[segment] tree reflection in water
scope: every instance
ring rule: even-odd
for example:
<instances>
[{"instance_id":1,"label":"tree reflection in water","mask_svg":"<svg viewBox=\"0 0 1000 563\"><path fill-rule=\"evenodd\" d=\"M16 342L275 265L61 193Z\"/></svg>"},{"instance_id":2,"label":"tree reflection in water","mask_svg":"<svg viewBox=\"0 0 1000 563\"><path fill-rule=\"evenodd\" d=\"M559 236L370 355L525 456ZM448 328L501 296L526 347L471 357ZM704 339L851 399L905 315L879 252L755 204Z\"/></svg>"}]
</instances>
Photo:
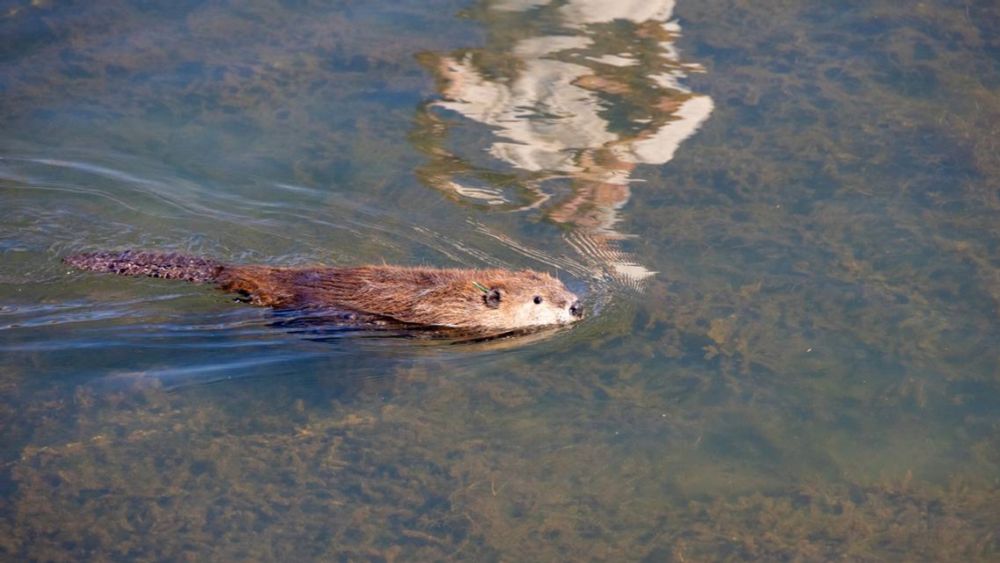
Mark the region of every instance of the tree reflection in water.
<instances>
[{"instance_id":1,"label":"tree reflection in water","mask_svg":"<svg viewBox=\"0 0 1000 563\"><path fill-rule=\"evenodd\" d=\"M672 20L673 0L605 2L600 0L541 1L537 0L498 0L482 4L470 14L485 23L489 36L486 47L420 55L421 60L434 74L440 99L424 102L417 116L413 143L430 158L418 172L422 181L462 203L480 204L507 211L539 209L548 220L569 227L566 237L594 276L637 287L653 273L620 248L617 241L629 236L618 232L619 210L629 201L633 170L639 164L663 165L672 159L679 145L699 128L714 108L709 96L694 94L680 83L687 73L703 71L699 65L682 62L674 46L681 28ZM490 127L495 138L488 149L490 155L515 169L495 169L475 155L458 155L449 145L449 131L456 123L444 109Z\"/></svg>"}]
</instances>

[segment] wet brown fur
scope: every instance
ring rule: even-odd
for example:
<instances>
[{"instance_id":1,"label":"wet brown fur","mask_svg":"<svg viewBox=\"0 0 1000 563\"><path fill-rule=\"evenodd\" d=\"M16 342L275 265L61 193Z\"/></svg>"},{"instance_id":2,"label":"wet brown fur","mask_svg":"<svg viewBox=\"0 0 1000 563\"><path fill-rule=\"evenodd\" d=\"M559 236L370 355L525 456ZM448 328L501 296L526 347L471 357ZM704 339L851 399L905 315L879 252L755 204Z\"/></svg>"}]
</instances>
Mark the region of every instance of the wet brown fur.
<instances>
[{"instance_id":1,"label":"wet brown fur","mask_svg":"<svg viewBox=\"0 0 1000 563\"><path fill-rule=\"evenodd\" d=\"M580 316L575 296L552 276L532 271L449 269L385 266L285 268L256 265L226 265L207 259L177 254L127 251L79 254L65 258L66 262L80 269L183 280L199 283L215 283L220 289L242 295L253 304L282 309L327 307L376 315L415 325L472 328L518 329L523 321L511 312L518 303L526 303L538 297L548 306L569 310L573 306L572 321ZM500 303L489 306L487 292L495 290L501 295Z\"/></svg>"}]
</instances>

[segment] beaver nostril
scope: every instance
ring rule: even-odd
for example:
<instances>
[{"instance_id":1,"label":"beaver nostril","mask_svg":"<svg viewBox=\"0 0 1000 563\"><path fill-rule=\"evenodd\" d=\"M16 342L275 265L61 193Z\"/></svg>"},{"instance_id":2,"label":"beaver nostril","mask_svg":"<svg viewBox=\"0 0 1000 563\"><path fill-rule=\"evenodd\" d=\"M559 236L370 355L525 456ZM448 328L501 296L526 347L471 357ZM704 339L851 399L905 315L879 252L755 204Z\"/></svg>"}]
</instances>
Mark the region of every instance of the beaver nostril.
<instances>
[{"instance_id":1,"label":"beaver nostril","mask_svg":"<svg viewBox=\"0 0 1000 563\"><path fill-rule=\"evenodd\" d=\"M572 316L578 317L582 317L583 313L583 309L581 304L577 300L570 306L569 310Z\"/></svg>"}]
</instances>

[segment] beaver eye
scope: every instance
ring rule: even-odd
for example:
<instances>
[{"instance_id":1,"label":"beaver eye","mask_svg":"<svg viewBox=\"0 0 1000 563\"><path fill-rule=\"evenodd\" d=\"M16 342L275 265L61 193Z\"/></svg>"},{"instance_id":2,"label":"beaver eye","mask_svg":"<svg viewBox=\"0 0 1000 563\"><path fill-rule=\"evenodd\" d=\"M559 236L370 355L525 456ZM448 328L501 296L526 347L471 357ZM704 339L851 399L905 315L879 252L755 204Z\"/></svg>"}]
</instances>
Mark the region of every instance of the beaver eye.
<instances>
[{"instance_id":1,"label":"beaver eye","mask_svg":"<svg viewBox=\"0 0 1000 563\"><path fill-rule=\"evenodd\" d=\"M543 302L543 298L540 296L536 295L533 299L534 304L536 304L537 305L542 303Z\"/></svg>"}]
</instances>

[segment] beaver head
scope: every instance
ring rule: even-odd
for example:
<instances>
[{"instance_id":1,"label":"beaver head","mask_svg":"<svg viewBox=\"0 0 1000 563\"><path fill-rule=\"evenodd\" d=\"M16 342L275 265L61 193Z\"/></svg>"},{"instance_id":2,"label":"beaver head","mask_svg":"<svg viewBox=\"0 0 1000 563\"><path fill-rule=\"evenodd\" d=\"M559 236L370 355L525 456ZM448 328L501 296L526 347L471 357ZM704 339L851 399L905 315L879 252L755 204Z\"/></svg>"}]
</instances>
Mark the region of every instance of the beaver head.
<instances>
[{"instance_id":1,"label":"beaver head","mask_svg":"<svg viewBox=\"0 0 1000 563\"><path fill-rule=\"evenodd\" d=\"M472 291L465 290L462 294L471 293L472 298L465 294L462 301L471 303L476 318L474 324L483 328L504 329L515 329L573 323L582 318L582 308L576 296L558 280L547 274L527 270L514 272L485 271L471 281ZM456 326L468 326L463 319L456 319Z\"/></svg>"}]
</instances>

